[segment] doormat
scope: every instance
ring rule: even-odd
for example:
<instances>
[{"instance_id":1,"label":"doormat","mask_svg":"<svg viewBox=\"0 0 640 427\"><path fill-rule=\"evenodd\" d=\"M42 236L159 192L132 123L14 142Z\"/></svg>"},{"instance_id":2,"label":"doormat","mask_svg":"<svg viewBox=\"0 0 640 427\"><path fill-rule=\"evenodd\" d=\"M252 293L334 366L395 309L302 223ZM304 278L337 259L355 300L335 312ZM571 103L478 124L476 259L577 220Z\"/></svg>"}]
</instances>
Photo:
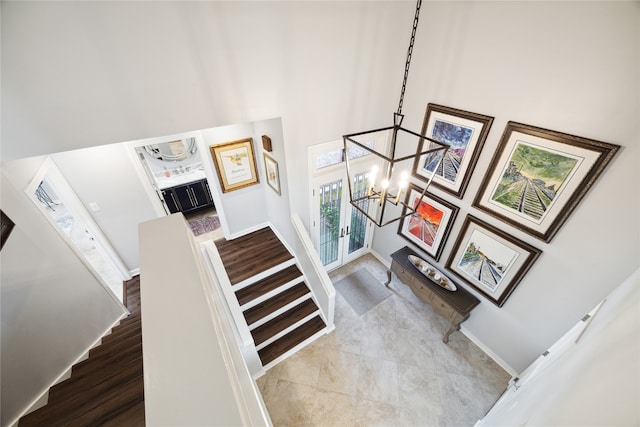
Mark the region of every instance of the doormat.
<instances>
[{"instance_id":1,"label":"doormat","mask_svg":"<svg viewBox=\"0 0 640 427\"><path fill-rule=\"evenodd\" d=\"M195 236L199 236L199 235L213 231L220 227L220 221L217 215L197 219L189 222L189 224Z\"/></svg>"},{"instance_id":2,"label":"doormat","mask_svg":"<svg viewBox=\"0 0 640 427\"><path fill-rule=\"evenodd\" d=\"M390 296L391 292L382 284L367 270L363 268L340 280L334 285L336 289L346 300L359 317L360 316Z\"/></svg>"}]
</instances>

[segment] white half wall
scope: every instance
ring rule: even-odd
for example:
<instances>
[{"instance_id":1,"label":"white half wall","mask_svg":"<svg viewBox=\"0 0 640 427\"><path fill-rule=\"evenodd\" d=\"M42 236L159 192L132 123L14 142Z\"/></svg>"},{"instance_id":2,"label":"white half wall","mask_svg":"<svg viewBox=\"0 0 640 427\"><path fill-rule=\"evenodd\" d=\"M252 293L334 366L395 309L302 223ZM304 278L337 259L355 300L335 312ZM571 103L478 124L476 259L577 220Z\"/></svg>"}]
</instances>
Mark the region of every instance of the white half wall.
<instances>
[{"instance_id":1,"label":"white half wall","mask_svg":"<svg viewBox=\"0 0 640 427\"><path fill-rule=\"evenodd\" d=\"M15 224L13 231L0 253L0 300L2 357L1 362L1 412L0 425L5 426L14 421L111 327L125 312L67 246L64 241L25 193L24 190L44 160L40 157L1 164L1 208Z\"/></svg>"},{"instance_id":2,"label":"white half wall","mask_svg":"<svg viewBox=\"0 0 640 427\"><path fill-rule=\"evenodd\" d=\"M137 224L156 218L156 214L138 176L129 159L126 144L111 144L102 146L53 154L52 158L88 211L130 271L139 269ZM94 213L88 204L96 203L101 209Z\"/></svg>"},{"instance_id":3,"label":"white half wall","mask_svg":"<svg viewBox=\"0 0 640 427\"><path fill-rule=\"evenodd\" d=\"M547 356L550 360L535 361L540 364L535 373L523 378L519 387L509 389L497 404L476 426L501 426L635 426L640 424L640 412L637 405L640 399L640 316L640 270L637 270L610 294L579 335L563 346L559 353Z\"/></svg>"}]
</instances>

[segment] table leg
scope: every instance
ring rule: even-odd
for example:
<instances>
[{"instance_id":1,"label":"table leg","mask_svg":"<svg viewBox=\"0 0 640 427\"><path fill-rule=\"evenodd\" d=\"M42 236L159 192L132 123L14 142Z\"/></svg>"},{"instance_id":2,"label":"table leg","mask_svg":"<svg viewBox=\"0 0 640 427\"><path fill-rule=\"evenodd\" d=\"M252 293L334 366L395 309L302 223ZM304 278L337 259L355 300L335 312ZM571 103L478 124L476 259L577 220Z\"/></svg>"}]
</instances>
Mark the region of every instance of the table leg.
<instances>
[{"instance_id":1,"label":"table leg","mask_svg":"<svg viewBox=\"0 0 640 427\"><path fill-rule=\"evenodd\" d=\"M443 342L447 345L449 341L449 337L453 332L461 330L460 329L460 323L452 323L451 326L445 334L443 338Z\"/></svg>"},{"instance_id":2,"label":"table leg","mask_svg":"<svg viewBox=\"0 0 640 427\"><path fill-rule=\"evenodd\" d=\"M387 287L389 287L389 285L392 279L392 273L391 269L388 269L386 273L387 273L388 280L387 281L384 285Z\"/></svg>"}]
</instances>

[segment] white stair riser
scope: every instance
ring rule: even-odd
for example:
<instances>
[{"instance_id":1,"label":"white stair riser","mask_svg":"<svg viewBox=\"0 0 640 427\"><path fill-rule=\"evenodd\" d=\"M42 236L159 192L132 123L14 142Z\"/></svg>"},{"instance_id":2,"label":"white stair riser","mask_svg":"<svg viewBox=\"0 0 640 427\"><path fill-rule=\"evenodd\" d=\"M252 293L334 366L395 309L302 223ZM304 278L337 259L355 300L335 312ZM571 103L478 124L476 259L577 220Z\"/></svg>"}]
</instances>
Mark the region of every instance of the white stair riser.
<instances>
[{"instance_id":1,"label":"white stair riser","mask_svg":"<svg viewBox=\"0 0 640 427\"><path fill-rule=\"evenodd\" d=\"M245 280L233 285L232 288L234 292L249 286L278 272L297 263L295 257L290 259L276 266L262 272Z\"/></svg>"},{"instance_id":2,"label":"white stair riser","mask_svg":"<svg viewBox=\"0 0 640 427\"><path fill-rule=\"evenodd\" d=\"M245 304L240 306L240 307L243 312L271 298L291 288L300 283L305 279L302 275L295 279L285 283L281 285L277 288L270 291L253 300L252 300Z\"/></svg>"},{"instance_id":3,"label":"white stair riser","mask_svg":"<svg viewBox=\"0 0 640 427\"><path fill-rule=\"evenodd\" d=\"M289 303L277 310L269 314L268 316L264 317L248 326L251 331L252 330L264 324L287 311L300 304L304 301L312 297L310 290L308 293Z\"/></svg>"},{"instance_id":4,"label":"white stair riser","mask_svg":"<svg viewBox=\"0 0 640 427\"><path fill-rule=\"evenodd\" d=\"M271 337L259 345L256 346L256 350L258 351L279 339L287 334L292 331L296 329L313 318L320 315L318 309L312 313L297 322L275 335Z\"/></svg>"}]
</instances>

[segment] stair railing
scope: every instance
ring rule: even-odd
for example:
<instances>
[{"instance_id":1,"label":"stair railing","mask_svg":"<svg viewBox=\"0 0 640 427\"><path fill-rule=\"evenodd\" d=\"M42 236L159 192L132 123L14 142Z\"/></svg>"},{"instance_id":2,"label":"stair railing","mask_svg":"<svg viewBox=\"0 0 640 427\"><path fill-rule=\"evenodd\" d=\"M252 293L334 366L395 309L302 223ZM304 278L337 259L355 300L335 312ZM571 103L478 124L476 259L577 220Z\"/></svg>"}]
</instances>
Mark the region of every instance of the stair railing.
<instances>
[{"instance_id":1,"label":"stair railing","mask_svg":"<svg viewBox=\"0 0 640 427\"><path fill-rule=\"evenodd\" d=\"M234 331L237 339L245 355L245 360L253 373L253 367L249 360L254 359L253 355L246 354L251 348L255 353L255 343L248 327L239 303L232 288L232 286L217 248L213 242L210 240L200 244L210 272L215 277L219 290L222 294L226 303L227 315L233 319ZM258 357L256 352L255 358Z\"/></svg>"},{"instance_id":2,"label":"stair railing","mask_svg":"<svg viewBox=\"0 0 640 427\"><path fill-rule=\"evenodd\" d=\"M298 214L293 213L291 219L295 233L295 245L294 250L299 263L307 278L310 287L317 300L322 315L329 331L334 330L335 299L336 293L335 288L324 267L317 252L314 247L310 236L306 230Z\"/></svg>"}]
</instances>

